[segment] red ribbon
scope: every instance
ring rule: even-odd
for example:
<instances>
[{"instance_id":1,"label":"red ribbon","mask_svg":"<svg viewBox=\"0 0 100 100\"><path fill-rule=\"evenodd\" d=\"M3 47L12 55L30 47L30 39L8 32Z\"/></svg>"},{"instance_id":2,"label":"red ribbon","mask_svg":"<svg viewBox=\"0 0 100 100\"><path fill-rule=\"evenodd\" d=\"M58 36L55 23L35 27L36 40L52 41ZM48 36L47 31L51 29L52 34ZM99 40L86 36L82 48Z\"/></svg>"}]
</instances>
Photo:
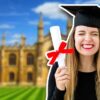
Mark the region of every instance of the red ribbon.
<instances>
[{"instance_id":1,"label":"red ribbon","mask_svg":"<svg viewBox=\"0 0 100 100\"><path fill-rule=\"evenodd\" d=\"M49 62L50 65L54 64L56 60L60 53L66 54L71 53L75 52L74 51L74 49L65 49L65 48L67 45L68 44L64 41L62 41L58 49L59 50L55 50L47 53L47 57L48 57L50 61ZM51 58L51 59L50 60L50 58Z\"/></svg>"}]
</instances>

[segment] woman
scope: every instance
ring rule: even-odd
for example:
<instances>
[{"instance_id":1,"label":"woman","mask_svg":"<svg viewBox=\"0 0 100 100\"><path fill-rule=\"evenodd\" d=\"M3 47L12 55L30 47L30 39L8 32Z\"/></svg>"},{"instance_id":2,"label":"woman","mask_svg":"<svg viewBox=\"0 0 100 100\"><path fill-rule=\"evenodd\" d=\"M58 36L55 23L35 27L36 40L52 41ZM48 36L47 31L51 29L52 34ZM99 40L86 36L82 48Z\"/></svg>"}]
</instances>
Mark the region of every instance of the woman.
<instances>
[{"instance_id":1,"label":"woman","mask_svg":"<svg viewBox=\"0 0 100 100\"><path fill-rule=\"evenodd\" d=\"M69 40L68 44L68 48L75 48L75 53L72 55L67 54L66 61L65 61L67 66L62 67L62 68L57 66L59 65L56 62L53 66L50 73L48 83L48 100L100 100L100 58L100 16L100 8L99 8L96 6L63 6L63 8L69 10L66 12L70 11L73 14L75 14L74 30L72 35Z\"/></svg>"}]
</instances>

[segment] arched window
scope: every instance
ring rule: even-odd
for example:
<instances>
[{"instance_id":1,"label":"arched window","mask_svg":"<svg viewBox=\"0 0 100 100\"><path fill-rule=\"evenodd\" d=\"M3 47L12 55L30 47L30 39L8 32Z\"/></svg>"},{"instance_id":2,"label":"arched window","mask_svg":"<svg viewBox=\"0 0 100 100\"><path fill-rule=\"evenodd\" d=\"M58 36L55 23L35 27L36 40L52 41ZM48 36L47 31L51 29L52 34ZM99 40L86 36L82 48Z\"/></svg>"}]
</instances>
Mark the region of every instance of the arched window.
<instances>
[{"instance_id":1,"label":"arched window","mask_svg":"<svg viewBox=\"0 0 100 100\"><path fill-rule=\"evenodd\" d=\"M14 73L12 72L10 72L9 77L9 81L12 82L14 81L15 77Z\"/></svg>"},{"instance_id":2,"label":"arched window","mask_svg":"<svg viewBox=\"0 0 100 100\"><path fill-rule=\"evenodd\" d=\"M32 82L33 81L32 72L28 72L27 75L27 80L28 82Z\"/></svg>"},{"instance_id":3,"label":"arched window","mask_svg":"<svg viewBox=\"0 0 100 100\"><path fill-rule=\"evenodd\" d=\"M16 65L16 55L14 54L10 54L9 59L9 64L12 65Z\"/></svg>"},{"instance_id":4,"label":"arched window","mask_svg":"<svg viewBox=\"0 0 100 100\"><path fill-rule=\"evenodd\" d=\"M33 54L29 53L27 56L27 65L33 65L34 61L34 57Z\"/></svg>"}]
</instances>

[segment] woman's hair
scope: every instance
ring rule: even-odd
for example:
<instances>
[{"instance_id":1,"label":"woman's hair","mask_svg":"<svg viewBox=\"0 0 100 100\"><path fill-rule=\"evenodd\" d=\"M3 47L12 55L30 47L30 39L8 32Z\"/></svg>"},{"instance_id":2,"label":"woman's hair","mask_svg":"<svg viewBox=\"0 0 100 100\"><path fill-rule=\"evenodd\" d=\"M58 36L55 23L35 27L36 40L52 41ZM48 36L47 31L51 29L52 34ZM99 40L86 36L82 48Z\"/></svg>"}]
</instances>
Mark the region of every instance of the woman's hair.
<instances>
[{"instance_id":1,"label":"woman's hair","mask_svg":"<svg viewBox=\"0 0 100 100\"><path fill-rule=\"evenodd\" d=\"M68 42L68 44L67 48L74 48L74 53L72 54L67 54L66 59L66 64L68 68L69 66L70 72L70 80L66 86L66 93L64 98L66 98L63 100L73 100L74 98L74 92L76 87L77 81L78 66L80 61L79 60L79 54L76 49L75 46L74 33L75 35L75 28L72 33L72 37L71 35ZM100 81L100 42L99 44L99 49L97 53L96 53L94 57L94 61L96 68L97 72L96 79L96 83ZM100 37L100 29L98 29L99 31L99 39Z\"/></svg>"}]
</instances>

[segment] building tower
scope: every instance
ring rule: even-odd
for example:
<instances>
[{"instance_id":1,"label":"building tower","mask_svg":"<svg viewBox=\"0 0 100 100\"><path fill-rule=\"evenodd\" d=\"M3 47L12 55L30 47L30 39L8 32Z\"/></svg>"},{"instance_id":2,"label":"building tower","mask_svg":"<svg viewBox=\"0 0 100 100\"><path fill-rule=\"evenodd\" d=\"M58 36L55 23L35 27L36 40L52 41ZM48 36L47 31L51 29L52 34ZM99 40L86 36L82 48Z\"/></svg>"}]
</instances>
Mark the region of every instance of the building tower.
<instances>
[{"instance_id":1,"label":"building tower","mask_svg":"<svg viewBox=\"0 0 100 100\"><path fill-rule=\"evenodd\" d=\"M43 66L44 64L43 59L44 61L43 56L44 58L43 47L44 36L43 33L44 33L43 28L44 27L43 22L42 13L40 13L40 17L38 25L38 37L37 50L37 70L36 68L37 72L37 85L42 85L43 81L42 80Z\"/></svg>"},{"instance_id":2,"label":"building tower","mask_svg":"<svg viewBox=\"0 0 100 100\"><path fill-rule=\"evenodd\" d=\"M22 47L25 46L26 40L26 38L22 33L21 38L21 45Z\"/></svg>"},{"instance_id":3,"label":"building tower","mask_svg":"<svg viewBox=\"0 0 100 100\"><path fill-rule=\"evenodd\" d=\"M67 33L69 33L72 27L72 19L68 17L67 24Z\"/></svg>"},{"instance_id":4,"label":"building tower","mask_svg":"<svg viewBox=\"0 0 100 100\"><path fill-rule=\"evenodd\" d=\"M3 48L6 44L5 33L3 33L2 36L2 43L1 44Z\"/></svg>"},{"instance_id":5,"label":"building tower","mask_svg":"<svg viewBox=\"0 0 100 100\"><path fill-rule=\"evenodd\" d=\"M21 42L20 47L21 45L19 56L20 54L20 63L19 61L20 65L19 69L18 72L19 77L18 75L18 80L16 80L20 83L18 84L24 84L25 74L24 75L24 70L25 58L24 60L25 56L24 58L24 52L23 51L25 46L26 40L26 38L22 33L21 38Z\"/></svg>"},{"instance_id":6,"label":"building tower","mask_svg":"<svg viewBox=\"0 0 100 100\"><path fill-rule=\"evenodd\" d=\"M6 80L7 81L6 75L7 77L7 70L6 63L7 65L6 59L5 50L6 42L5 33L2 34L1 45L1 59L0 64L1 62L1 69L0 67L1 73L0 72L1 76L0 74L1 79L2 80L0 80L2 85L5 84Z\"/></svg>"},{"instance_id":7,"label":"building tower","mask_svg":"<svg viewBox=\"0 0 100 100\"><path fill-rule=\"evenodd\" d=\"M43 28L44 27L43 22L42 13L40 13L40 17L38 25L38 37L37 50L37 56L40 57L43 55L42 49L43 47L44 36L43 33L44 33Z\"/></svg>"},{"instance_id":8,"label":"building tower","mask_svg":"<svg viewBox=\"0 0 100 100\"><path fill-rule=\"evenodd\" d=\"M38 42L41 43L42 43L44 38L43 33L43 26L44 28L43 22L42 13L40 13L40 17L38 25Z\"/></svg>"}]
</instances>

